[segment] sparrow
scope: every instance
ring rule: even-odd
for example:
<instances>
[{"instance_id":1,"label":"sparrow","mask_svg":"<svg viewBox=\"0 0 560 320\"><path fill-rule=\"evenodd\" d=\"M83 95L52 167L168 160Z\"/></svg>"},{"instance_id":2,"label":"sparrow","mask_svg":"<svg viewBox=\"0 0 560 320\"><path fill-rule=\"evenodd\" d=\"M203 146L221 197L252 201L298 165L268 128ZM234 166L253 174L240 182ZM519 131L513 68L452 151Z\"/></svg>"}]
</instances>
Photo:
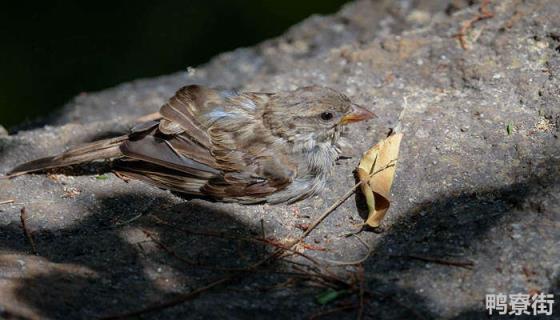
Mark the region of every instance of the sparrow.
<instances>
[{"instance_id":1,"label":"sparrow","mask_svg":"<svg viewBox=\"0 0 560 320\"><path fill-rule=\"evenodd\" d=\"M217 201L238 202L245 204L295 202L316 194L325 188L329 176L341 151L340 145L342 129L345 125L372 118L375 114L355 104L346 96L333 89L320 86L310 86L288 91L274 93L242 92L215 89L196 85L180 88L173 97L160 108L157 119L145 122L132 128L128 134L98 141L72 148L61 154L21 164L9 172L10 176L102 160L111 160L113 169L118 174L127 178L140 180L164 189L194 196L208 197Z\"/></svg>"}]
</instances>

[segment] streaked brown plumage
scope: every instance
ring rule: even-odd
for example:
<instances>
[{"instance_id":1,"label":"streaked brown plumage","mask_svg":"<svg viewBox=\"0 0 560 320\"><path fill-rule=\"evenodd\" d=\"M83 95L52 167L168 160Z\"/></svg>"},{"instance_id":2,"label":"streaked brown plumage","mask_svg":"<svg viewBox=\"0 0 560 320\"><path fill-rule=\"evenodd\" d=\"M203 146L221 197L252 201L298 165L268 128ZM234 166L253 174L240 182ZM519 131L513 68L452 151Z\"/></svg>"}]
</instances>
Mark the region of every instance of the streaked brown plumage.
<instances>
[{"instance_id":1,"label":"streaked brown plumage","mask_svg":"<svg viewBox=\"0 0 560 320\"><path fill-rule=\"evenodd\" d=\"M325 185L328 176L340 152L338 145L342 126L348 123L372 118L372 113L354 104L345 96L332 89L316 86L302 88L292 91L273 93L238 93L233 91L219 90L194 85L182 88L160 110L161 118L135 126L128 135L100 141L73 148L62 154L25 163L13 169L8 175L14 175L104 159L114 159L115 170L124 176L144 181L162 188L193 195L208 196L220 201L235 201L245 203L267 202L272 203L297 201L319 192Z\"/></svg>"}]
</instances>

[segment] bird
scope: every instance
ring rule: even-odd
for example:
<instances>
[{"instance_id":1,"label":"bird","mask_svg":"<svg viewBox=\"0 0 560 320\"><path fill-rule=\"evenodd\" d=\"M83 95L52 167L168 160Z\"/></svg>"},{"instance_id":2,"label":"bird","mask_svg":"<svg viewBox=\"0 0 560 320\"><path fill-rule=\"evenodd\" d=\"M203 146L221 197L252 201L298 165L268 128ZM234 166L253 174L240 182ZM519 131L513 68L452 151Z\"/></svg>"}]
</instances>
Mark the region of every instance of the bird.
<instances>
[{"instance_id":1,"label":"bird","mask_svg":"<svg viewBox=\"0 0 560 320\"><path fill-rule=\"evenodd\" d=\"M11 177L34 172L103 160L110 160L114 172L122 177L139 180L163 189L196 197L203 197L222 202L236 202L244 204L296 202L321 192L326 186L329 177L342 151L343 140L341 136L345 125L374 118L374 113L354 103L345 95L331 88L315 85L303 87L288 91L268 92L241 92L198 85L190 85L181 88L160 108L156 118L132 127L128 134L92 142L72 148L58 155L34 160L15 167L7 175Z\"/></svg>"}]
</instances>

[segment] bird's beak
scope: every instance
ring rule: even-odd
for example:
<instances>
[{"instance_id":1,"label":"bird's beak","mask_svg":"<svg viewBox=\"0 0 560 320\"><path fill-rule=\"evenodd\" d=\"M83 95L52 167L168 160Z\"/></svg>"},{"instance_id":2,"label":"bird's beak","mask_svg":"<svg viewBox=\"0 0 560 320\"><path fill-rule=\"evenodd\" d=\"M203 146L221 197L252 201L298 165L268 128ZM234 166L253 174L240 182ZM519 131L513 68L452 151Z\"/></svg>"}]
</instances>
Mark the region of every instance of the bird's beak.
<instances>
[{"instance_id":1,"label":"bird's beak","mask_svg":"<svg viewBox=\"0 0 560 320\"><path fill-rule=\"evenodd\" d=\"M373 113L362 107L355 104L352 104L352 112L346 115L341 119L340 124L344 125L350 123L366 120L376 117L377 116Z\"/></svg>"}]
</instances>

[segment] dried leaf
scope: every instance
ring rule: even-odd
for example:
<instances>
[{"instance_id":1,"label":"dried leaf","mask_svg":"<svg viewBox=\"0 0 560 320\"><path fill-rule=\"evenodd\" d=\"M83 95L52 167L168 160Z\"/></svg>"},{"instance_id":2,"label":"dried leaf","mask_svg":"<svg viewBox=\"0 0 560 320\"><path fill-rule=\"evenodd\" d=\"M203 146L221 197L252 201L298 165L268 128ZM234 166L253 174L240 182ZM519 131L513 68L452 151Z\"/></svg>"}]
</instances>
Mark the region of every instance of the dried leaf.
<instances>
[{"instance_id":1,"label":"dried leaf","mask_svg":"<svg viewBox=\"0 0 560 320\"><path fill-rule=\"evenodd\" d=\"M402 133L396 133L381 141L365 153L360 162L357 172L359 180L362 181L361 189L366 199L369 211L367 219L365 223L372 227L379 227L384 217L390 206L390 190L393 182L400 145L402 137Z\"/></svg>"}]
</instances>

